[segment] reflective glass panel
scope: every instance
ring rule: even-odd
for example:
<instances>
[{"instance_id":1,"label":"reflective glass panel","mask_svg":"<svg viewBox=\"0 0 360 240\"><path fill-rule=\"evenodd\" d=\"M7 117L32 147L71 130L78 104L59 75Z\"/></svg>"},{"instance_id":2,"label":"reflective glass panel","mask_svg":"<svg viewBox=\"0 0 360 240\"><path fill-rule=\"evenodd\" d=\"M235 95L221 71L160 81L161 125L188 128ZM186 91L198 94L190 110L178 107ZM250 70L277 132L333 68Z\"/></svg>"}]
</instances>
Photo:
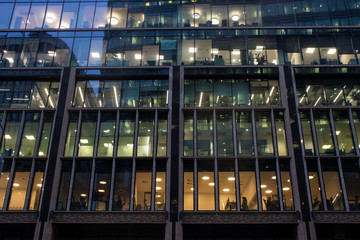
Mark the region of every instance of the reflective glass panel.
<instances>
[{"instance_id":1,"label":"reflective glass panel","mask_svg":"<svg viewBox=\"0 0 360 240\"><path fill-rule=\"evenodd\" d=\"M33 3L31 6L26 28L29 29L35 29L42 28L43 24L44 16L45 15L46 3Z\"/></svg>"},{"instance_id":2,"label":"reflective glass panel","mask_svg":"<svg viewBox=\"0 0 360 240\"><path fill-rule=\"evenodd\" d=\"M80 3L64 3L62 16L61 20L60 29L69 29L75 28L77 19L79 4Z\"/></svg>"},{"instance_id":3,"label":"reflective glass panel","mask_svg":"<svg viewBox=\"0 0 360 240\"><path fill-rule=\"evenodd\" d=\"M31 193L30 198L29 206L29 210L33 211L34 210L38 210L41 196L43 189L43 180L46 162L42 160L37 160L35 164L35 170L33 180Z\"/></svg>"},{"instance_id":4,"label":"reflective glass panel","mask_svg":"<svg viewBox=\"0 0 360 240\"><path fill-rule=\"evenodd\" d=\"M263 210L270 211L275 211L280 209L279 206L279 201L278 190L276 172L275 164L276 166L275 160L259 160L260 176L260 182L261 192L262 198Z\"/></svg>"},{"instance_id":5,"label":"reflective glass panel","mask_svg":"<svg viewBox=\"0 0 360 240\"><path fill-rule=\"evenodd\" d=\"M91 210L102 211L109 210L110 191L111 185L112 164L112 160L96 160L95 163L94 186L93 185L92 203Z\"/></svg>"},{"instance_id":6,"label":"reflective glass panel","mask_svg":"<svg viewBox=\"0 0 360 240\"><path fill-rule=\"evenodd\" d=\"M10 29L25 29L26 23L27 23L28 13L30 8L30 4L28 3L17 3L15 6L13 13Z\"/></svg>"},{"instance_id":7,"label":"reflective glass panel","mask_svg":"<svg viewBox=\"0 0 360 240\"><path fill-rule=\"evenodd\" d=\"M307 166L310 190L311 191L311 195L312 209L316 211L317 210L322 210L324 209L323 204L323 202L321 194L321 190L319 180L318 168L317 164L317 160L307 160Z\"/></svg>"},{"instance_id":8,"label":"reflective glass panel","mask_svg":"<svg viewBox=\"0 0 360 240\"><path fill-rule=\"evenodd\" d=\"M314 155L314 147L312 135L312 130L310 121L310 117L309 112L305 111L301 111L300 114L302 129L304 145L305 155Z\"/></svg>"},{"instance_id":9,"label":"reflective glass panel","mask_svg":"<svg viewBox=\"0 0 360 240\"><path fill-rule=\"evenodd\" d=\"M314 111L314 116L316 132L317 136L318 146L320 154L332 154L333 156L334 152L335 154L333 141L330 124L328 112L322 111Z\"/></svg>"},{"instance_id":10,"label":"reflective glass panel","mask_svg":"<svg viewBox=\"0 0 360 240\"><path fill-rule=\"evenodd\" d=\"M337 139L338 144L339 152L341 155L345 154L349 154L354 155L355 153L353 139L350 127L349 112L347 111L333 111L333 116L335 128L335 132Z\"/></svg>"},{"instance_id":11,"label":"reflective glass panel","mask_svg":"<svg viewBox=\"0 0 360 240\"><path fill-rule=\"evenodd\" d=\"M193 116L194 118L193 112L184 112L184 152L184 156L193 156L194 140L193 132L194 130L194 123Z\"/></svg>"},{"instance_id":12,"label":"reflective glass panel","mask_svg":"<svg viewBox=\"0 0 360 240\"><path fill-rule=\"evenodd\" d=\"M200 156L213 156L213 147L214 149L213 142L213 116L212 112L197 112L197 155Z\"/></svg>"},{"instance_id":13,"label":"reflective glass panel","mask_svg":"<svg viewBox=\"0 0 360 240\"><path fill-rule=\"evenodd\" d=\"M19 131L22 114L20 113L8 113L6 118L5 133L3 136L1 146L1 152L5 155L3 156L9 157L14 155L16 142L17 142L18 132Z\"/></svg>"},{"instance_id":14,"label":"reflective glass panel","mask_svg":"<svg viewBox=\"0 0 360 240\"><path fill-rule=\"evenodd\" d=\"M124 80L126 81L122 81L121 96L121 107L136 107L138 106L140 86L140 81L132 80Z\"/></svg>"},{"instance_id":15,"label":"reflective glass panel","mask_svg":"<svg viewBox=\"0 0 360 240\"><path fill-rule=\"evenodd\" d=\"M134 148L134 140L135 118L135 112L120 112L119 130L118 149L117 156L133 156Z\"/></svg>"},{"instance_id":16,"label":"reflective glass panel","mask_svg":"<svg viewBox=\"0 0 360 240\"><path fill-rule=\"evenodd\" d=\"M95 3L93 2L86 3L86 2L80 4L78 21L77 22L77 28L92 28L93 24L93 20L95 7Z\"/></svg>"},{"instance_id":17,"label":"reflective glass panel","mask_svg":"<svg viewBox=\"0 0 360 240\"><path fill-rule=\"evenodd\" d=\"M14 177L12 182L10 199L9 202L8 210L24 210L24 206L26 197L27 190L29 181L31 168L32 164L32 161L16 160L15 167L15 172Z\"/></svg>"},{"instance_id":18,"label":"reflective glass panel","mask_svg":"<svg viewBox=\"0 0 360 240\"><path fill-rule=\"evenodd\" d=\"M92 161L88 160L76 160L75 165L75 173L72 191L71 200L70 210L79 211L86 211L88 210L89 198L89 190L91 177Z\"/></svg>"},{"instance_id":19,"label":"reflective glass panel","mask_svg":"<svg viewBox=\"0 0 360 240\"><path fill-rule=\"evenodd\" d=\"M218 156L232 156L234 155L233 144L233 132L232 113L230 112L218 112L217 110L216 114L217 128L217 150Z\"/></svg>"},{"instance_id":20,"label":"reflective glass panel","mask_svg":"<svg viewBox=\"0 0 360 240\"><path fill-rule=\"evenodd\" d=\"M193 211L194 209L194 161L192 160L185 160L183 161L184 175L184 181L183 185L184 189L184 194L183 198L184 204L184 210L187 211Z\"/></svg>"},{"instance_id":21,"label":"reflective glass panel","mask_svg":"<svg viewBox=\"0 0 360 240\"><path fill-rule=\"evenodd\" d=\"M236 211L237 207L236 206L236 200L235 177L235 164L234 160L220 160L218 161L219 181L219 201L220 207L219 205L220 210L231 211Z\"/></svg>"},{"instance_id":22,"label":"reflective glass panel","mask_svg":"<svg viewBox=\"0 0 360 240\"><path fill-rule=\"evenodd\" d=\"M57 203L56 210L61 211L63 211L67 209L67 202L70 184L71 173L72 167L72 161L63 160L62 162L61 173L61 178L59 186L58 198Z\"/></svg>"},{"instance_id":23,"label":"reflective glass panel","mask_svg":"<svg viewBox=\"0 0 360 240\"><path fill-rule=\"evenodd\" d=\"M114 196L112 210L115 211L122 211L122 210L126 211L130 209L130 201L131 187L131 183L132 161L130 160L120 160L116 161L115 171L115 175Z\"/></svg>"},{"instance_id":24,"label":"reflective glass panel","mask_svg":"<svg viewBox=\"0 0 360 240\"><path fill-rule=\"evenodd\" d=\"M243 155L254 155L254 146L252 130L251 112L236 112L236 120L237 138L238 150L238 154Z\"/></svg>"},{"instance_id":25,"label":"reflective glass panel","mask_svg":"<svg viewBox=\"0 0 360 240\"><path fill-rule=\"evenodd\" d=\"M37 137L40 119L41 114L39 113L27 113L25 117L25 124L21 141L19 156L33 156L34 154L34 150Z\"/></svg>"},{"instance_id":26,"label":"reflective glass panel","mask_svg":"<svg viewBox=\"0 0 360 240\"><path fill-rule=\"evenodd\" d=\"M209 79L207 80L197 80L195 83L195 106L198 107L209 107L213 106L213 80Z\"/></svg>"},{"instance_id":27,"label":"reflective glass panel","mask_svg":"<svg viewBox=\"0 0 360 240\"><path fill-rule=\"evenodd\" d=\"M149 211L151 207L151 203L152 183L152 168L153 162L150 160L137 160L136 163L136 176L135 187L134 206L134 210L137 211Z\"/></svg>"},{"instance_id":28,"label":"reflective glass panel","mask_svg":"<svg viewBox=\"0 0 360 240\"><path fill-rule=\"evenodd\" d=\"M116 117L116 113L114 112L105 112L101 114L100 130L99 137L98 151L97 154L99 156L113 156L114 139L115 133Z\"/></svg>"},{"instance_id":29,"label":"reflective glass panel","mask_svg":"<svg viewBox=\"0 0 360 240\"><path fill-rule=\"evenodd\" d=\"M8 183L9 181L10 173L12 162L11 160L5 160L3 164L0 180L0 210L4 209L3 208L4 201Z\"/></svg>"},{"instance_id":30,"label":"reflective glass panel","mask_svg":"<svg viewBox=\"0 0 360 240\"><path fill-rule=\"evenodd\" d=\"M287 146L285 129L284 122L284 112L274 112L275 129L276 133L277 140L278 154L280 156L286 156L288 155Z\"/></svg>"},{"instance_id":31,"label":"reflective glass panel","mask_svg":"<svg viewBox=\"0 0 360 240\"><path fill-rule=\"evenodd\" d=\"M154 125L154 113L148 112L143 112L139 114L139 118L138 137L137 156L152 156L153 154L153 145Z\"/></svg>"},{"instance_id":32,"label":"reflective glass panel","mask_svg":"<svg viewBox=\"0 0 360 240\"><path fill-rule=\"evenodd\" d=\"M53 114L54 113L45 113L44 116L44 121L42 130L41 135L40 143L38 153L38 157L47 156L48 152L49 143L50 139L50 135L52 130Z\"/></svg>"},{"instance_id":33,"label":"reflective glass panel","mask_svg":"<svg viewBox=\"0 0 360 240\"><path fill-rule=\"evenodd\" d=\"M155 196L155 210L164 211L166 206L166 160L156 160L156 184L155 191L156 189Z\"/></svg>"},{"instance_id":34,"label":"reflective glass panel","mask_svg":"<svg viewBox=\"0 0 360 240\"><path fill-rule=\"evenodd\" d=\"M60 19L62 7L62 4L60 3L48 3L44 24L44 28L51 28L55 29L59 28Z\"/></svg>"},{"instance_id":35,"label":"reflective glass panel","mask_svg":"<svg viewBox=\"0 0 360 240\"><path fill-rule=\"evenodd\" d=\"M82 114L82 120L81 125L80 136L78 146L78 156L93 156L95 138L96 130L97 117L97 113L86 113L86 112Z\"/></svg>"},{"instance_id":36,"label":"reflective glass panel","mask_svg":"<svg viewBox=\"0 0 360 240\"><path fill-rule=\"evenodd\" d=\"M157 156L166 156L167 154L167 128L168 130L167 122L168 116L167 112L159 112L158 115L158 127L157 151Z\"/></svg>"},{"instance_id":37,"label":"reflective glass panel","mask_svg":"<svg viewBox=\"0 0 360 240\"><path fill-rule=\"evenodd\" d=\"M330 160L326 159L321 161L322 171L326 196L326 203L328 211L340 210L344 210L344 201L342 191L340 184L338 169L337 160Z\"/></svg>"},{"instance_id":38,"label":"reflective glass panel","mask_svg":"<svg viewBox=\"0 0 360 240\"><path fill-rule=\"evenodd\" d=\"M272 131L271 116L270 112L266 111L267 112L255 112L256 128L257 143L258 151L259 155L273 155L274 153L274 148L273 144Z\"/></svg>"},{"instance_id":39,"label":"reflective glass panel","mask_svg":"<svg viewBox=\"0 0 360 240\"><path fill-rule=\"evenodd\" d=\"M289 161L287 160L279 160L280 171L281 179L282 190L283 202L283 206L285 211L287 211L294 210L294 206L292 190L292 186L290 172L290 168Z\"/></svg>"},{"instance_id":40,"label":"reflective glass panel","mask_svg":"<svg viewBox=\"0 0 360 240\"><path fill-rule=\"evenodd\" d=\"M357 160L344 160L346 159L342 160L342 165L343 173L345 184L348 200L349 207L351 211L359 211L360 209L359 202L360 192L360 188L358 187L360 182L360 173L359 164Z\"/></svg>"},{"instance_id":41,"label":"reflective glass panel","mask_svg":"<svg viewBox=\"0 0 360 240\"><path fill-rule=\"evenodd\" d=\"M243 211L254 210L258 210L258 202L256 182L255 165L255 161L253 160L244 160L242 159L238 161L239 175L240 180L239 178L241 205L241 210Z\"/></svg>"},{"instance_id":42,"label":"reflective glass panel","mask_svg":"<svg viewBox=\"0 0 360 240\"><path fill-rule=\"evenodd\" d=\"M197 161L198 171L198 210L215 210L215 192L214 187L215 189L214 170L214 162L211 160L199 160Z\"/></svg>"},{"instance_id":43,"label":"reflective glass panel","mask_svg":"<svg viewBox=\"0 0 360 240\"><path fill-rule=\"evenodd\" d=\"M64 156L73 156L74 152L75 143L77 131L78 119L78 114L76 113L71 113L69 116L69 122L67 135L66 139L65 146Z\"/></svg>"}]
</instances>

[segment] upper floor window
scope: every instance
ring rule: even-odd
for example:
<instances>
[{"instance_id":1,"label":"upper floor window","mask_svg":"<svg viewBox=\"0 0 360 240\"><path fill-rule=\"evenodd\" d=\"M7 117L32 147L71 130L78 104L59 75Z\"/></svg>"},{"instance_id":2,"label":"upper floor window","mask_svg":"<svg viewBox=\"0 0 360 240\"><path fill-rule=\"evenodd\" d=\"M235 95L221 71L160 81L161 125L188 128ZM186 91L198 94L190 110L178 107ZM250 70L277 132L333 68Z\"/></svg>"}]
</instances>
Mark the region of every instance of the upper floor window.
<instances>
[{"instance_id":1,"label":"upper floor window","mask_svg":"<svg viewBox=\"0 0 360 240\"><path fill-rule=\"evenodd\" d=\"M96 108L141 107L166 107L169 99L168 84L168 80L90 80L86 81L77 81L76 86L73 107Z\"/></svg>"},{"instance_id":2,"label":"upper floor window","mask_svg":"<svg viewBox=\"0 0 360 240\"><path fill-rule=\"evenodd\" d=\"M3 108L56 108L57 104L58 94L59 82L37 81L0 81L0 107Z\"/></svg>"}]
</instances>

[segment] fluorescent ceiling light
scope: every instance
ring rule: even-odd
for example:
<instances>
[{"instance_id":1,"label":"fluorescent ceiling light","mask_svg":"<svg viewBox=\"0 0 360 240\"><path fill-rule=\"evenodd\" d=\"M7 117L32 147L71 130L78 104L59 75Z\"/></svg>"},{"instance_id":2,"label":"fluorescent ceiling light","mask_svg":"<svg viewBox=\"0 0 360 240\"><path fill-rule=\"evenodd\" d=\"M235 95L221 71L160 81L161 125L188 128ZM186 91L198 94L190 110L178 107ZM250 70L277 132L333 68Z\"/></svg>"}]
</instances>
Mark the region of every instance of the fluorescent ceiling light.
<instances>
[{"instance_id":1,"label":"fluorescent ceiling light","mask_svg":"<svg viewBox=\"0 0 360 240\"><path fill-rule=\"evenodd\" d=\"M48 51L48 55L51 56L56 56L56 52L54 51Z\"/></svg>"},{"instance_id":2,"label":"fluorescent ceiling light","mask_svg":"<svg viewBox=\"0 0 360 240\"><path fill-rule=\"evenodd\" d=\"M312 54L313 52L314 54L315 48L307 48L306 51L306 53Z\"/></svg>"},{"instance_id":3,"label":"fluorescent ceiling light","mask_svg":"<svg viewBox=\"0 0 360 240\"><path fill-rule=\"evenodd\" d=\"M11 136L9 135L5 135L5 139L11 139Z\"/></svg>"},{"instance_id":4,"label":"fluorescent ceiling light","mask_svg":"<svg viewBox=\"0 0 360 240\"><path fill-rule=\"evenodd\" d=\"M215 18L213 18L211 19L212 25L218 25L219 23L219 19Z\"/></svg>"},{"instance_id":5,"label":"fluorescent ceiling light","mask_svg":"<svg viewBox=\"0 0 360 240\"><path fill-rule=\"evenodd\" d=\"M234 181L235 179L235 177L229 177L228 180L230 181Z\"/></svg>"},{"instance_id":6,"label":"fluorescent ceiling light","mask_svg":"<svg viewBox=\"0 0 360 240\"><path fill-rule=\"evenodd\" d=\"M193 47L190 47L189 49L189 53L196 53L196 51L197 49Z\"/></svg>"},{"instance_id":7,"label":"fluorescent ceiling light","mask_svg":"<svg viewBox=\"0 0 360 240\"><path fill-rule=\"evenodd\" d=\"M117 18L113 17L112 17L108 19L107 22L108 24L113 25L117 25L119 22Z\"/></svg>"},{"instance_id":8,"label":"fluorescent ceiling light","mask_svg":"<svg viewBox=\"0 0 360 240\"><path fill-rule=\"evenodd\" d=\"M272 193L272 190L266 190L265 193Z\"/></svg>"},{"instance_id":9,"label":"fluorescent ceiling light","mask_svg":"<svg viewBox=\"0 0 360 240\"><path fill-rule=\"evenodd\" d=\"M289 191L291 189L289 187L285 187L284 186L283 191Z\"/></svg>"},{"instance_id":10,"label":"fluorescent ceiling light","mask_svg":"<svg viewBox=\"0 0 360 240\"><path fill-rule=\"evenodd\" d=\"M87 197L87 194L83 194L85 193L79 195L82 197Z\"/></svg>"},{"instance_id":11,"label":"fluorescent ceiling light","mask_svg":"<svg viewBox=\"0 0 360 240\"><path fill-rule=\"evenodd\" d=\"M106 191L103 189L99 189L98 192L103 193Z\"/></svg>"},{"instance_id":12,"label":"fluorescent ceiling light","mask_svg":"<svg viewBox=\"0 0 360 240\"><path fill-rule=\"evenodd\" d=\"M193 18L195 19L199 19L200 17L200 13L196 12L193 14Z\"/></svg>"},{"instance_id":13,"label":"fluorescent ceiling light","mask_svg":"<svg viewBox=\"0 0 360 240\"><path fill-rule=\"evenodd\" d=\"M105 133L109 133L111 131L108 129L103 131Z\"/></svg>"},{"instance_id":14,"label":"fluorescent ceiling light","mask_svg":"<svg viewBox=\"0 0 360 240\"><path fill-rule=\"evenodd\" d=\"M215 48L212 48L211 51L212 54L218 54L219 53L219 49Z\"/></svg>"},{"instance_id":15,"label":"fluorescent ceiling light","mask_svg":"<svg viewBox=\"0 0 360 240\"><path fill-rule=\"evenodd\" d=\"M13 186L15 187L19 187L21 185L17 183L14 183Z\"/></svg>"},{"instance_id":16,"label":"fluorescent ceiling light","mask_svg":"<svg viewBox=\"0 0 360 240\"><path fill-rule=\"evenodd\" d=\"M233 15L231 19L234 21L238 21L240 19L239 15Z\"/></svg>"},{"instance_id":17,"label":"fluorescent ceiling light","mask_svg":"<svg viewBox=\"0 0 360 240\"><path fill-rule=\"evenodd\" d=\"M156 182L161 182L163 180L160 178L156 178Z\"/></svg>"},{"instance_id":18,"label":"fluorescent ceiling light","mask_svg":"<svg viewBox=\"0 0 360 240\"><path fill-rule=\"evenodd\" d=\"M264 50L264 46L256 46L256 50L255 48L256 51L260 51Z\"/></svg>"},{"instance_id":19,"label":"fluorescent ceiling light","mask_svg":"<svg viewBox=\"0 0 360 240\"><path fill-rule=\"evenodd\" d=\"M6 58L9 62L10 63L14 63L14 59L12 58Z\"/></svg>"},{"instance_id":20,"label":"fluorescent ceiling light","mask_svg":"<svg viewBox=\"0 0 360 240\"><path fill-rule=\"evenodd\" d=\"M266 188L268 186L264 185L261 185L261 188Z\"/></svg>"},{"instance_id":21,"label":"fluorescent ceiling light","mask_svg":"<svg viewBox=\"0 0 360 240\"><path fill-rule=\"evenodd\" d=\"M156 190L161 190L163 188L159 187L156 187Z\"/></svg>"},{"instance_id":22,"label":"fluorescent ceiling light","mask_svg":"<svg viewBox=\"0 0 360 240\"><path fill-rule=\"evenodd\" d=\"M336 135L339 135L341 132L342 131L336 131Z\"/></svg>"},{"instance_id":23,"label":"fluorescent ceiling light","mask_svg":"<svg viewBox=\"0 0 360 240\"><path fill-rule=\"evenodd\" d=\"M80 143L87 144L88 143L88 139L80 139Z\"/></svg>"},{"instance_id":24,"label":"fluorescent ceiling light","mask_svg":"<svg viewBox=\"0 0 360 240\"><path fill-rule=\"evenodd\" d=\"M310 181L312 179L314 179L314 176L309 176Z\"/></svg>"},{"instance_id":25,"label":"fluorescent ceiling light","mask_svg":"<svg viewBox=\"0 0 360 240\"><path fill-rule=\"evenodd\" d=\"M332 48L328 50L327 54L332 55L336 53L337 52L336 48Z\"/></svg>"},{"instance_id":26,"label":"fluorescent ceiling light","mask_svg":"<svg viewBox=\"0 0 360 240\"><path fill-rule=\"evenodd\" d=\"M37 187L42 187L42 184L37 184Z\"/></svg>"},{"instance_id":27,"label":"fluorescent ceiling light","mask_svg":"<svg viewBox=\"0 0 360 240\"><path fill-rule=\"evenodd\" d=\"M190 188L191 191L195 191L194 190L193 186L192 188Z\"/></svg>"},{"instance_id":28,"label":"fluorescent ceiling light","mask_svg":"<svg viewBox=\"0 0 360 240\"><path fill-rule=\"evenodd\" d=\"M46 21L45 19L46 22L51 24L52 22L53 24L54 20L52 17L46 17Z\"/></svg>"},{"instance_id":29,"label":"fluorescent ceiling light","mask_svg":"<svg viewBox=\"0 0 360 240\"><path fill-rule=\"evenodd\" d=\"M203 176L202 179L205 180L209 180L211 178L208 176Z\"/></svg>"},{"instance_id":30,"label":"fluorescent ceiling light","mask_svg":"<svg viewBox=\"0 0 360 240\"><path fill-rule=\"evenodd\" d=\"M135 54L135 59L140 60L142 58L141 54Z\"/></svg>"},{"instance_id":31,"label":"fluorescent ceiling light","mask_svg":"<svg viewBox=\"0 0 360 240\"><path fill-rule=\"evenodd\" d=\"M229 192L231 190L227 188L224 188L223 191L225 192Z\"/></svg>"},{"instance_id":32,"label":"fluorescent ceiling light","mask_svg":"<svg viewBox=\"0 0 360 240\"><path fill-rule=\"evenodd\" d=\"M238 49L234 49L232 52L232 54L236 55L240 55L240 50Z\"/></svg>"},{"instance_id":33,"label":"fluorescent ceiling light","mask_svg":"<svg viewBox=\"0 0 360 240\"><path fill-rule=\"evenodd\" d=\"M323 144L322 149L330 149L331 147L331 145L324 145Z\"/></svg>"},{"instance_id":34,"label":"fluorescent ceiling light","mask_svg":"<svg viewBox=\"0 0 360 240\"><path fill-rule=\"evenodd\" d=\"M32 135L27 135L25 136L27 140L35 140L35 137Z\"/></svg>"},{"instance_id":35,"label":"fluorescent ceiling light","mask_svg":"<svg viewBox=\"0 0 360 240\"><path fill-rule=\"evenodd\" d=\"M107 184L107 182L105 181L100 181L99 183L103 185Z\"/></svg>"},{"instance_id":36,"label":"fluorescent ceiling light","mask_svg":"<svg viewBox=\"0 0 360 240\"><path fill-rule=\"evenodd\" d=\"M215 183L209 183L209 186L215 186Z\"/></svg>"},{"instance_id":37,"label":"fluorescent ceiling light","mask_svg":"<svg viewBox=\"0 0 360 240\"><path fill-rule=\"evenodd\" d=\"M275 180L276 178L276 176L271 176L273 177L271 178Z\"/></svg>"},{"instance_id":38,"label":"fluorescent ceiling light","mask_svg":"<svg viewBox=\"0 0 360 240\"><path fill-rule=\"evenodd\" d=\"M91 54L93 58L100 58L100 53L98 52L92 52Z\"/></svg>"}]
</instances>

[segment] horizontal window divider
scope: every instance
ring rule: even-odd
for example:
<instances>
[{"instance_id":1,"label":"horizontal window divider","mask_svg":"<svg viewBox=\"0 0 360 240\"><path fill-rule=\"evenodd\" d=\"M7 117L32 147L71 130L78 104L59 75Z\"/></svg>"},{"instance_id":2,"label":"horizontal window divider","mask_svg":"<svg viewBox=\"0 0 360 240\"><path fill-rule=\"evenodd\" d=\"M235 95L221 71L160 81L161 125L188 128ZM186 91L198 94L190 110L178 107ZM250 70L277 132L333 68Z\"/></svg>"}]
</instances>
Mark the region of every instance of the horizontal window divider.
<instances>
[{"instance_id":1,"label":"horizontal window divider","mask_svg":"<svg viewBox=\"0 0 360 240\"><path fill-rule=\"evenodd\" d=\"M85 28L61 29L60 28L54 29L49 28L47 29L0 29L0 32L67 32L78 31L82 32L95 31L151 31L155 30L159 31L164 30L162 31L175 30L278 30L276 29L282 30L291 29L289 30L298 29L360 29L360 26L354 25L348 25L344 26L246 26L224 27L218 27L214 26L210 27L155 27L139 28L113 28L115 27L108 28Z\"/></svg>"}]
</instances>

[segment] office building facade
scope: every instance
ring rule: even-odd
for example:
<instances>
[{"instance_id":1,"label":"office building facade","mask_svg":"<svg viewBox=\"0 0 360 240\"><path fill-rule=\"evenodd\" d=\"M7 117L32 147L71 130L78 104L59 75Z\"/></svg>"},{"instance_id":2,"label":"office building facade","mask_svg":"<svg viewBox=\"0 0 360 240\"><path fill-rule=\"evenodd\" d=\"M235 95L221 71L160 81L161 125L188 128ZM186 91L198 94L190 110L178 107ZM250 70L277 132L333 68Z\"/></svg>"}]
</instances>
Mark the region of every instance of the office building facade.
<instances>
[{"instance_id":1,"label":"office building facade","mask_svg":"<svg viewBox=\"0 0 360 240\"><path fill-rule=\"evenodd\" d=\"M1 152L0 205L0 240L13 239L105 240L126 239L333 239L359 239L360 213L360 101L360 0L300 0L218 1L212 0L150 1L0 0L0 148Z\"/></svg>"}]
</instances>

